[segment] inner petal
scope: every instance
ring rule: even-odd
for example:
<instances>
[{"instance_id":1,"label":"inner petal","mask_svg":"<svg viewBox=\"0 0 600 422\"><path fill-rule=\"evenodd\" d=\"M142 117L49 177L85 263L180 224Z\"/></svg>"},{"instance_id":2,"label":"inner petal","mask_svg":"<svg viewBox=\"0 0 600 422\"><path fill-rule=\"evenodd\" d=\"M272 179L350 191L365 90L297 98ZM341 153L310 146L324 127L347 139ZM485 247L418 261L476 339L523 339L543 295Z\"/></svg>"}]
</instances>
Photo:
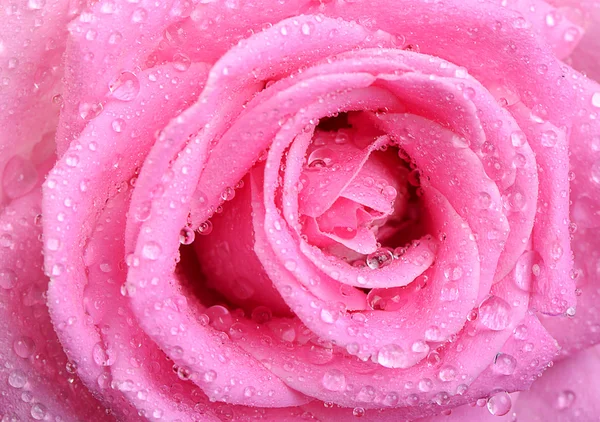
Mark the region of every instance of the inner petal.
<instances>
[{"instance_id":1,"label":"inner petal","mask_svg":"<svg viewBox=\"0 0 600 422\"><path fill-rule=\"evenodd\" d=\"M406 162L399 159L396 148L388 148L388 138L372 127L348 128L347 119L341 118L333 122L327 119L315 133L306 154L307 158L300 181L299 208L303 234L310 243L335 256L352 261L376 252L383 237L388 238L394 233L386 223L402 221L407 210L410 195L407 186L409 170ZM341 121L345 127L335 127Z\"/></svg>"}]
</instances>

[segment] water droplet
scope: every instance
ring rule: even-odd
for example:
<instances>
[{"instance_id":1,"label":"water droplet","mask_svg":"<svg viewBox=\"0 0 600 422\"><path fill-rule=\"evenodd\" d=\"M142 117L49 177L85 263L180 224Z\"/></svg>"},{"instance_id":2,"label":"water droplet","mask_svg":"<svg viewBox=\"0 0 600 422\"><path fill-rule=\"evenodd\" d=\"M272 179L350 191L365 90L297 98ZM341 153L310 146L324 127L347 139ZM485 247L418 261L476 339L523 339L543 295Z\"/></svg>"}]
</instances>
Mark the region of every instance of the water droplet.
<instances>
[{"instance_id":1,"label":"water droplet","mask_svg":"<svg viewBox=\"0 0 600 422\"><path fill-rule=\"evenodd\" d=\"M310 35L311 33L314 29L314 23L310 22L306 22L301 25L301 31L303 35Z\"/></svg>"},{"instance_id":2,"label":"water droplet","mask_svg":"<svg viewBox=\"0 0 600 422\"><path fill-rule=\"evenodd\" d=\"M177 375L179 378L180 379L185 381L190 379L190 378L192 374L191 370L189 368L182 366L181 366L177 368Z\"/></svg>"},{"instance_id":3,"label":"water droplet","mask_svg":"<svg viewBox=\"0 0 600 422\"><path fill-rule=\"evenodd\" d=\"M247 397L251 397L255 395L256 393L256 388L252 386L249 386L244 389L244 396Z\"/></svg>"},{"instance_id":4,"label":"water droplet","mask_svg":"<svg viewBox=\"0 0 600 422\"><path fill-rule=\"evenodd\" d=\"M496 373L504 375L512 375L516 368L517 364L517 360L512 356L508 354L502 353L498 353L495 358L492 368Z\"/></svg>"},{"instance_id":5,"label":"water droplet","mask_svg":"<svg viewBox=\"0 0 600 422\"><path fill-rule=\"evenodd\" d=\"M355 407L352 412L353 416L358 417L362 417L364 416L366 412L364 408L360 407Z\"/></svg>"},{"instance_id":6,"label":"water droplet","mask_svg":"<svg viewBox=\"0 0 600 422\"><path fill-rule=\"evenodd\" d=\"M407 353L399 346L394 344L390 344L381 348L378 353L377 358L377 362L382 366L388 368L407 368L410 364L407 358Z\"/></svg>"},{"instance_id":7,"label":"water droplet","mask_svg":"<svg viewBox=\"0 0 600 422\"><path fill-rule=\"evenodd\" d=\"M356 400L360 402L364 402L368 403L373 401L375 397L376 393L375 387L368 385L363 386L356 396Z\"/></svg>"},{"instance_id":8,"label":"water droplet","mask_svg":"<svg viewBox=\"0 0 600 422\"><path fill-rule=\"evenodd\" d=\"M547 147L554 147L556 144L558 140L558 134L553 130L550 130L542 132L541 137L541 142L542 146Z\"/></svg>"},{"instance_id":9,"label":"water droplet","mask_svg":"<svg viewBox=\"0 0 600 422\"><path fill-rule=\"evenodd\" d=\"M12 372L11 372L8 378L8 383L11 387L19 389L24 387L25 386L27 382L27 378L24 372L20 370L16 370Z\"/></svg>"},{"instance_id":10,"label":"water droplet","mask_svg":"<svg viewBox=\"0 0 600 422\"><path fill-rule=\"evenodd\" d=\"M439 370L438 377L439 379L444 382L448 382L453 381L456 377L456 368L450 365L445 365Z\"/></svg>"},{"instance_id":11,"label":"water droplet","mask_svg":"<svg viewBox=\"0 0 600 422\"><path fill-rule=\"evenodd\" d=\"M451 264L451 265L444 269L444 274L447 279L451 281L455 281L459 280L462 276L463 275L463 271L461 267L455 264Z\"/></svg>"},{"instance_id":12,"label":"water droplet","mask_svg":"<svg viewBox=\"0 0 600 422\"><path fill-rule=\"evenodd\" d=\"M272 311L268 307L262 306L258 306L252 311L251 315L251 319L255 322L259 324L263 324L271 320L272 316Z\"/></svg>"},{"instance_id":13,"label":"water droplet","mask_svg":"<svg viewBox=\"0 0 600 422\"><path fill-rule=\"evenodd\" d=\"M36 420L43 420L46 415L46 407L40 403L37 403L32 406L30 413L32 418Z\"/></svg>"},{"instance_id":14,"label":"water droplet","mask_svg":"<svg viewBox=\"0 0 600 422\"><path fill-rule=\"evenodd\" d=\"M511 314L510 305L500 297L496 296L491 296L483 301L479 307L479 319L484 326L495 331L500 331L506 328L510 324Z\"/></svg>"},{"instance_id":15,"label":"water droplet","mask_svg":"<svg viewBox=\"0 0 600 422\"><path fill-rule=\"evenodd\" d=\"M27 5L29 9L34 10L38 10L42 9L45 5L46 4L46 0L28 0Z\"/></svg>"},{"instance_id":16,"label":"water droplet","mask_svg":"<svg viewBox=\"0 0 600 422\"><path fill-rule=\"evenodd\" d=\"M193 243L195 239L195 233L190 227L186 226L185 227L181 229L179 239L181 244L184 245L189 245Z\"/></svg>"},{"instance_id":17,"label":"water droplet","mask_svg":"<svg viewBox=\"0 0 600 422\"><path fill-rule=\"evenodd\" d=\"M14 156L7 162L2 175L2 185L5 193L9 198L14 199L21 197L30 192L35 186L38 180L38 174L36 169L32 162L20 156Z\"/></svg>"},{"instance_id":18,"label":"water droplet","mask_svg":"<svg viewBox=\"0 0 600 422\"><path fill-rule=\"evenodd\" d=\"M111 366L115 361L115 357L110 355L102 343L96 343L93 348L92 352L92 356L95 363L99 366Z\"/></svg>"},{"instance_id":19,"label":"water droplet","mask_svg":"<svg viewBox=\"0 0 600 422\"><path fill-rule=\"evenodd\" d=\"M487 401L487 408L490 413L495 416L502 416L507 414L510 410L512 405L510 396L505 392L499 392L490 397Z\"/></svg>"},{"instance_id":20,"label":"water droplet","mask_svg":"<svg viewBox=\"0 0 600 422\"><path fill-rule=\"evenodd\" d=\"M205 373L204 372L203 378L205 382L212 382L217 378L217 374L214 370L210 370Z\"/></svg>"},{"instance_id":21,"label":"water droplet","mask_svg":"<svg viewBox=\"0 0 600 422\"><path fill-rule=\"evenodd\" d=\"M153 241L147 241L149 242L145 243L142 249L142 256L147 259L150 260L157 260L160 256L162 252L162 248L161 247L157 242Z\"/></svg>"},{"instance_id":22,"label":"water droplet","mask_svg":"<svg viewBox=\"0 0 600 422\"><path fill-rule=\"evenodd\" d=\"M32 338L25 336L15 339L13 346L15 353L20 357L25 359L30 357L33 353L35 346L35 344Z\"/></svg>"},{"instance_id":23,"label":"water droplet","mask_svg":"<svg viewBox=\"0 0 600 422\"><path fill-rule=\"evenodd\" d=\"M597 92L592 95L592 105L595 107L600 108L600 92Z\"/></svg>"},{"instance_id":24,"label":"water droplet","mask_svg":"<svg viewBox=\"0 0 600 422\"><path fill-rule=\"evenodd\" d=\"M131 101L135 99L139 93L140 89L140 83L136 75L128 71L126 71L121 73L118 77L109 84L109 90L112 97L121 101Z\"/></svg>"},{"instance_id":25,"label":"water droplet","mask_svg":"<svg viewBox=\"0 0 600 422\"><path fill-rule=\"evenodd\" d=\"M144 8L137 8L133 13L131 19L132 23L143 23L147 18L148 13L147 12Z\"/></svg>"},{"instance_id":26,"label":"water droplet","mask_svg":"<svg viewBox=\"0 0 600 422\"><path fill-rule=\"evenodd\" d=\"M113 120L111 124L112 129L116 132L119 133L120 133L124 130L126 126L126 122L122 119L120 118L116 118L118 119Z\"/></svg>"},{"instance_id":27,"label":"water droplet","mask_svg":"<svg viewBox=\"0 0 600 422\"><path fill-rule=\"evenodd\" d=\"M420 380L418 384L418 387L421 392L430 392L433 387L433 383L431 379L427 378L424 378Z\"/></svg>"},{"instance_id":28,"label":"water droplet","mask_svg":"<svg viewBox=\"0 0 600 422\"><path fill-rule=\"evenodd\" d=\"M393 251L387 248L381 248L373 253L368 255L366 259L366 263L369 268L373 269L377 269L385 266L392 262L394 256Z\"/></svg>"},{"instance_id":29,"label":"water droplet","mask_svg":"<svg viewBox=\"0 0 600 422\"><path fill-rule=\"evenodd\" d=\"M556 399L555 407L560 410L564 410L570 408L576 400L576 395L573 391L569 390L564 390L559 393Z\"/></svg>"},{"instance_id":30,"label":"water droplet","mask_svg":"<svg viewBox=\"0 0 600 422\"><path fill-rule=\"evenodd\" d=\"M328 324L333 324L339 317L340 312L336 309L332 309L327 307L325 307L321 309L320 316L322 321Z\"/></svg>"},{"instance_id":31,"label":"water droplet","mask_svg":"<svg viewBox=\"0 0 600 422\"><path fill-rule=\"evenodd\" d=\"M93 103L81 102L78 107L78 111L79 115L83 120L88 121L92 120L96 117L101 113L103 109L103 105L100 103Z\"/></svg>"},{"instance_id":32,"label":"water droplet","mask_svg":"<svg viewBox=\"0 0 600 422\"><path fill-rule=\"evenodd\" d=\"M221 194L221 199L224 201L228 201L232 200L235 196L235 190L231 187L226 187Z\"/></svg>"},{"instance_id":33,"label":"water droplet","mask_svg":"<svg viewBox=\"0 0 600 422\"><path fill-rule=\"evenodd\" d=\"M511 142L514 147L521 147L527 143L527 138L524 132L520 131L516 131L511 134Z\"/></svg>"},{"instance_id":34,"label":"water droplet","mask_svg":"<svg viewBox=\"0 0 600 422\"><path fill-rule=\"evenodd\" d=\"M323 147L315 150L310 154L307 163L307 167L310 169L318 169L328 167L333 163L333 158L336 154L329 148Z\"/></svg>"},{"instance_id":35,"label":"water droplet","mask_svg":"<svg viewBox=\"0 0 600 422\"><path fill-rule=\"evenodd\" d=\"M181 71L185 71L189 69L191 65L191 61L189 57L187 55L180 53L176 53L173 58L173 66L176 70Z\"/></svg>"},{"instance_id":36,"label":"water droplet","mask_svg":"<svg viewBox=\"0 0 600 422\"><path fill-rule=\"evenodd\" d=\"M216 305L206 309L205 313L209 318L210 326L219 331L228 332L228 331L233 323L233 318L230 313L228 309L223 306Z\"/></svg>"},{"instance_id":37,"label":"water droplet","mask_svg":"<svg viewBox=\"0 0 600 422\"><path fill-rule=\"evenodd\" d=\"M325 388L330 391L344 391L346 386L346 382L345 375L340 371L336 369L331 369L333 370L329 370L324 374L322 382Z\"/></svg>"},{"instance_id":38,"label":"water droplet","mask_svg":"<svg viewBox=\"0 0 600 422\"><path fill-rule=\"evenodd\" d=\"M200 224L197 230L199 234L203 235L207 235L211 233L213 229L212 221L208 220Z\"/></svg>"},{"instance_id":39,"label":"water droplet","mask_svg":"<svg viewBox=\"0 0 600 422\"><path fill-rule=\"evenodd\" d=\"M16 273L12 270L8 268L3 268L5 269L0 269L0 287L7 290L12 288L16 286L18 279Z\"/></svg>"}]
</instances>

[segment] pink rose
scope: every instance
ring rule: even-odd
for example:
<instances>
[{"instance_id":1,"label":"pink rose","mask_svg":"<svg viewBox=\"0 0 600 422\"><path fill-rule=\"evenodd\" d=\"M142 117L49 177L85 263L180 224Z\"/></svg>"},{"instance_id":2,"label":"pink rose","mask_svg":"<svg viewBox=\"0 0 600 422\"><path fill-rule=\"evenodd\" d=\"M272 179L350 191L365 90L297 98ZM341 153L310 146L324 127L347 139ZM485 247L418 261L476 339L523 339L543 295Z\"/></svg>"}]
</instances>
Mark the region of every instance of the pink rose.
<instances>
[{"instance_id":1,"label":"pink rose","mask_svg":"<svg viewBox=\"0 0 600 422\"><path fill-rule=\"evenodd\" d=\"M7 326L0 335L0 410L1 420L117 421L347 421L481 421L488 420L553 421L598 420L600 317L600 84L600 3L595 0L311 0L89 1L30 0L4 5L0 12L0 167L2 171L0 233L0 319Z\"/></svg>"}]
</instances>

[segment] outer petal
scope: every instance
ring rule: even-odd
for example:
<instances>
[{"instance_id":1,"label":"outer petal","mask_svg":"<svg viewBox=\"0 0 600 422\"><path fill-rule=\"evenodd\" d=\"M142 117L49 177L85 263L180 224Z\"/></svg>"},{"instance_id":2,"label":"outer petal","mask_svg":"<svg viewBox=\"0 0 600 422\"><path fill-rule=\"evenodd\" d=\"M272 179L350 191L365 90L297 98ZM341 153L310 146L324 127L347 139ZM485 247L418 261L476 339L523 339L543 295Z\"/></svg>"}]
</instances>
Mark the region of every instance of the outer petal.
<instances>
[{"instance_id":1,"label":"outer petal","mask_svg":"<svg viewBox=\"0 0 600 422\"><path fill-rule=\"evenodd\" d=\"M0 415L7 420L26 420L32 417L37 420L59 418L65 421L87 420L92 421L103 421L112 419L105 412L104 408L77 378L75 365L68 361L51 324L45 301L45 295L48 279L42 270L42 245L39 239L41 235L41 190L38 186L29 194L12 202L0 215L0 227L2 243L0 247L0 319L4 325L0 335L0 380L2 387L0 398Z\"/></svg>"},{"instance_id":2,"label":"outer petal","mask_svg":"<svg viewBox=\"0 0 600 422\"><path fill-rule=\"evenodd\" d=\"M600 394L600 385L597 381L600 374L600 350L597 346L578 353L557 363L545 373L543 377L535 382L530 391L521 392L514 408L518 419L530 422L560 422L597 421L600 414L600 405L597 398Z\"/></svg>"}]
</instances>

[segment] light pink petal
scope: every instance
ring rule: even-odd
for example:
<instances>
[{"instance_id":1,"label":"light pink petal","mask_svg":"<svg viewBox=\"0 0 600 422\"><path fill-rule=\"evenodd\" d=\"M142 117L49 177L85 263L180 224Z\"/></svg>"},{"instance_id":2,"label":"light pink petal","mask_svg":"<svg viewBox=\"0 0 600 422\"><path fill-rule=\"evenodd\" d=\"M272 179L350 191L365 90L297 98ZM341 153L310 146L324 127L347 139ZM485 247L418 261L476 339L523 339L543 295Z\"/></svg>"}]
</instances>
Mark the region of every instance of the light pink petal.
<instances>
[{"instance_id":1,"label":"light pink petal","mask_svg":"<svg viewBox=\"0 0 600 422\"><path fill-rule=\"evenodd\" d=\"M548 0L548 2L558 8L559 15L567 18L576 23L583 28L583 36L572 53L566 60L573 68L587 75L596 81L600 81L600 71L597 64L600 59L600 39L598 36L600 29L600 4L595 0Z\"/></svg>"},{"instance_id":2,"label":"light pink petal","mask_svg":"<svg viewBox=\"0 0 600 422\"><path fill-rule=\"evenodd\" d=\"M592 421L597 419L600 412L600 408L597 398L600 393L600 387L597 381L600 371L600 351L597 346L578 353L569 358L556 363L538 380L534 383L531 390L520 393L514 409L518 419L534 422L549 421L557 422Z\"/></svg>"},{"instance_id":3,"label":"light pink petal","mask_svg":"<svg viewBox=\"0 0 600 422\"><path fill-rule=\"evenodd\" d=\"M571 172L570 195L570 222L569 229L573 238L572 245L575 261L574 271L569 275L576 280L579 295L576 312L568 316L544 319L543 322L563 347L565 355L588 347L600 342L600 314L598 310L600 271L600 243L599 239L600 221L600 139L600 123L596 117L600 111L600 103L593 99L600 99L600 84L571 71L569 75L573 85L581 89L577 114L570 129L569 158Z\"/></svg>"},{"instance_id":4,"label":"light pink petal","mask_svg":"<svg viewBox=\"0 0 600 422\"><path fill-rule=\"evenodd\" d=\"M0 376L3 385L0 397L0 414L8 420L26 420L32 417L38 420L59 418L65 421L87 420L92 421L106 421L105 409L78 379L76 366L69 362L56 335L47 310L45 296L48 278L43 272L42 244L38 238L41 234L41 190L38 185L31 193L16 200L3 209L0 220L2 244L0 249L0 318L4 325L0 338L1 355Z\"/></svg>"},{"instance_id":5,"label":"light pink petal","mask_svg":"<svg viewBox=\"0 0 600 422\"><path fill-rule=\"evenodd\" d=\"M193 97L206 72L205 66L197 65L180 74L170 64L144 73L138 97L133 101L108 103L102 114L88 124L78 141L74 143L49 175L46 183L43 207L45 217L46 269L52 280L48 293L48 303L55 327L63 327L59 332L59 336L71 359L81 361L79 375L86 386L93 391L99 391L98 377L105 371L91 364L84 365L83 356L91 356L94 346L102 340L96 326L88 324L83 298L86 283L84 253L83 247L92 234L99 215L103 210L108 198L128 189L146 149L153 142L154 132L168 121L169 115L174 114ZM115 408L126 410L120 392L110 389L101 396L107 403L116 402ZM158 85L163 83L172 100L165 105ZM176 71L178 75L179 84L172 84L171 79ZM140 113L140 101L146 104L145 112ZM136 209L133 214L139 218L145 218ZM112 257L119 262L125 257Z\"/></svg>"},{"instance_id":6,"label":"light pink petal","mask_svg":"<svg viewBox=\"0 0 600 422\"><path fill-rule=\"evenodd\" d=\"M69 32L65 60L64 91L62 95L63 104L57 134L57 152L61 157L68 148L72 140L78 136L89 121L95 118L111 102L122 102L127 103L139 97L140 85L144 84L143 78L149 73L140 76L140 70L146 68L143 60L154 48L167 26L178 19L177 15L169 12L176 2L171 0L158 3L146 0L135 2L97 2L69 24Z\"/></svg>"},{"instance_id":7,"label":"light pink petal","mask_svg":"<svg viewBox=\"0 0 600 422\"><path fill-rule=\"evenodd\" d=\"M61 99L60 95L61 61L67 35L66 25L75 13L69 10L69 1L49 0L41 3L20 2L13 4L4 4L0 9L0 80L2 84L0 91L0 173L2 180L0 187L0 200L2 204L31 192L47 169L35 169L39 164L54 155L54 135Z\"/></svg>"}]
</instances>

